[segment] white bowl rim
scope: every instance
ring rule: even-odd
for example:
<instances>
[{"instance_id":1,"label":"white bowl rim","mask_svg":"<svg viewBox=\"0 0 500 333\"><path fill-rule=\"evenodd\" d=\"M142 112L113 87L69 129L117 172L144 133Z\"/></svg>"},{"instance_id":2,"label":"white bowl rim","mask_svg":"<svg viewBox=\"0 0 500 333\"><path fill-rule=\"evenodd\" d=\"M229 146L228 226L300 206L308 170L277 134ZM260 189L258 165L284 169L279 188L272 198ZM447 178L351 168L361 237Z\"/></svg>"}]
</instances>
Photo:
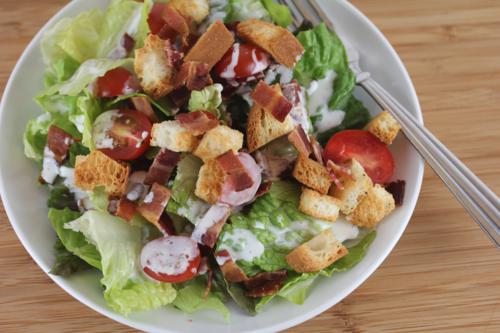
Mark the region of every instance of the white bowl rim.
<instances>
[{"instance_id":1,"label":"white bowl rim","mask_svg":"<svg viewBox=\"0 0 500 333\"><path fill-rule=\"evenodd\" d=\"M401 224L399 229L392 242L385 247L385 251L379 256L377 261L372 262L365 275L356 278L347 290L321 305L306 311L300 316L257 330L252 330L247 332L262 333L280 331L300 324L320 314L341 301L361 285L379 267L392 251L404 232L414 211L420 193L424 171L424 159L419 158L417 167L415 195L409 204L404 217L405 222ZM144 331L150 332L157 331L156 327L136 322L120 315L107 308L102 307L88 300L85 296L74 290L66 283L64 278L49 274L47 270L43 268L42 260L30 245L17 226L10 200L7 199L3 178L0 172L0 193L8 219L17 236L26 250L44 273L60 287L73 297L95 311L122 324ZM66 12L78 5L83 0L76 0L68 3L63 7L48 21L39 30L32 39L19 58L6 84L0 105L0 129L4 120L6 98L11 92L11 87L19 69L33 50L47 28L55 22L66 16ZM416 92L410 77L402 61L397 53L384 35L361 11L348 1L342 1L355 16L369 26L372 31L380 38L387 50L393 55L397 65L403 74L403 79L410 88L411 103L415 105L417 113L416 117L419 123L423 124L422 113ZM164 328L161 332L170 333L176 333Z\"/></svg>"}]
</instances>

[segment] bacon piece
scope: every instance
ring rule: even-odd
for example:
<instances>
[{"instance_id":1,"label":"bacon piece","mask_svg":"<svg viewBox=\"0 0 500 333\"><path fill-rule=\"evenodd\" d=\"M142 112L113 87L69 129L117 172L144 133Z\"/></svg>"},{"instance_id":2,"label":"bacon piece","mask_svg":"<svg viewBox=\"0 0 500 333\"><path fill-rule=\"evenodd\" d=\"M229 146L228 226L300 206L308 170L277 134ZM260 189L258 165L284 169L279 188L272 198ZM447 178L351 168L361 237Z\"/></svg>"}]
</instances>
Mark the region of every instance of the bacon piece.
<instances>
[{"instance_id":1,"label":"bacon piece","mask_svg":"<svg viewBox=\"0 0 500 333\"><path fill-rule=\"evenodd\" d=\"M132 219L137 211L137 204L129 200L125 197L123 197L118 201L117 205L117 209L115 213L116 216L120 217L125 220L128 221L132 220Z\"/></svg>"},{"instance_id":2,"label":"bacon piece","mask_svg":"<svg viewBox=\"0 0 500 333\"><path fill-rule=\"evenodd\" d=\"M312 148L313 150L314 156L318 163L324 165L323 154L323 149L320 143L314 138L312 138L311 143Z\"/></svg>"},{"instance_id":3,"label":"bacon piece","mask_svg":"<svg viewBox=\"0 0 500 333\"><path fill-rule=\"evenodd\" d=\"M180 108L188 102L190 95L190 91L184 86L172 91L169 95L169 96L174 105Z\"/></svg>"},{"instance_id":4,"label":"bacon piece","mask_svg":"<svg viewBox=\"0 0 500 333\"><path fill-rule=\"evenodd\" d=\"M159 220L166 207L171 195L171 191L167 188L157 183L154 183L150 191L146 196L141 204L138 205L137 211L147 220L160 228Z\"/></svg>"},{"instance_id":5,"label":"bacon piece","mask_svg":"<svg viewBox=\"0 0 500 333\"><path fill-rule=\"evenodd\" d=\"M237 154L236 154L231 150L217 158L217 160L222 169L227 173L226 180L231 182L234 187L235 191L239 192L247 189L251 187L254 183L254 181L240 159Z\"/></svg>"},{"instance_id":6,"label":"bacon piece","mask_svg":"<svg viewBox=\"0 0 500 333\"><path fill-rule=\"evenodd\" d=\"M60 164L67 156L70 146L74 141L72 136L61 129L53 125L51 125L48 132L47 139L47 145L49 149L54 155L54 159Z\"/></svg>"},{"instance_id":7,"label":"bacon piece","mask_svg":"<svg viewBox=\"0 0 500 333\"><path fill-rule=\"evenodd\" d=\"M246 153L238 153L238 158L253 182L251 186L241 191L237 191L237 182L230 177L226 177L227 181L226 180L222 186L221 195L219 199L219 202L233 207L242 205L253 200L261 183L261 171L252 156Z\"/></svg>"},{"instance_id":8,"label":"bacon piece","mask_svg":"<svg viewBox=\"0 0 500 333\"><path fill-rule=\"evenodd\" d=\"M207 64L203 62L193 61L186 61L181 65L179 70L176 75L174 81L174 85L178 88L182 86L186 86L188 90L201 90L207 86L213 84L213 81L210 75L210 70Z\"/></svg>"},{"instance_id":9,"label":"bacon piece","mask_svg":"<svg viewBox=\"0 0 500 333\"><path fill-rule=\"evenodd\" d=\"M235 263L230 254L227 250L221 250L215 253L215 258L223 274L226 281L235 283L240 282L248 281L248 277L242 269Z\"/></svg>"},{"instance_id":10,"label":"bacon piece","mask_svg":"<svg viewBox=\"0 0 500 333\"><path fill-rule=\"evenodd\" d=\"M403 180L397 180L386 185L385 188L389 193L391 193L395 201L396 206L400 206L402 205L404 200L405 188L406 182Z\"/></svg>"},{"instance_id":11,"label":"bacon piece","mask_svg":"<svg viewBox=\"0 0 500 333\"><path fill-rule=\"evenodd\" d=\"M163 184L167 182L170 177L172 172L180 160L180 153L171 151L163 147L156 156L147 173L144 180L144 184L150 185L154 183Z\"/></svg>"},{"instance_id":12,"label":"bacon piece","mask_svg":"<svg viewBox=\"0 0 500 333\"><path fill-rule=\"evenodd\" d=\"M283 96L294 105L294 106L299 104L300 102L300 93L301 89L299 84L298 84L296 80L293 80L292 82L285 84L284 83L281 87Z\"/></svg>"},{"instance_id":13,"label":"bacon piece","mask_svg":"<svg viewBox=\"0 0 500 333\"><path fill-rule=\"evenodd\" d=\"M280 270L273 272L263 272L251 277L246 281L244 283L248 291L244 294L250 297L258 297L269 296L274 294L279 291L283 284L287 276L287 270Z\"/></svg>"},{"instance_id":14,"label":"bacon piece","mask_svg":"<svg viewBox=\"0 0 500 333\"><path fill-rule=\"evenodd\" d=\"M256 198L264 195L268 193L270 190L272 186L272 182L268 181L267 182L263 182L259 187L255 196Z\"/></svg>"},{"instance_id":15,"label":"bacon piece","mask_svg":"<svg viewBox=\"0 0 500 333\"><path fill-rule=\"evenodd\" d=\"M204 216L198 219L195 223L195 228L191 236L191 238L195 240L199 243L207 246L211 248L214 246L216 242L224 224L231 213L231 209L229 207L218 205L212 205L209 209Z\"/></svg>"},{"instance_id":16,"label":"bacon piece","mask_svg":"<svg viewBox=\"0 0 500 333\"><path fill-rule=\"evenodd\" d=\"M293 131L289 133L288 138L288 139L301 155L303 155L307 157L313 152L313 147L310 142L308 136L300 124Z\"/></svg>"},{"instance_id":17,"label":"bacon piece","mask_svg":"<svg viewBox=\"0 0 500 333\"><path fill-rule=\"evenodd\" d=\"M153 109L151 104L147 98L143 96L136 96L131 98L132 104L133 104L135 109L140 112L144 114L153 122L158 122L158 118L155 113Z\"/></svg>"},{"instance_id":18,"label":"bacon piece","mask_svg":"<svg viewBox=\"0 0 500 333\"><path fill-rule=\"evenodd\" d=\"M189 25L185 18L176 10L170 4L166 4L163 9L162 18L165 24L161 29L158 34L162 39L168 39L175 44L178 37L180 38L180 41L183 47L187 47L189 39L190 32Z\"/></svg>"},{"instance_id":19,"label":"bacon piece","mask_svg":"<svg viewBox=\"0 0 500 333\"><path fill-rule=\"evenodd\" d=\"M353 179L353 177L349 168L341 165L335 164L332 160L328 160L326 164L327 171L331 171L335 173L338 177L342 177L346 178Z\"/></svg>"},{"instance_id":20,"label":"bacon piece","mask_svg":"<svg viewBox=\"0 0 500 333\"><path fill-rule=\"evenodd\" d=\"M282 94L282 93L278 91L264 82L265 81L260 81L254 90L252 94L252 98L254 102L266 111L271 113L278 121L283 122L288 114L291 112L293 106L291 102L286 99Z\"/></svg>"},{"instance_id":21,"label":"bacon piece","mask_svg":"<svg viewBox=\"0 0 500 333\"><path fill-rule=\"evenodd\" d=\"M218 119L210 112L202 111L194 111L196 112L180 113L175 117L179 122L181 126L189 130L192 134L196 136L201 135L211 129L216 127L219 123Z\"/></svg>"},{"instance_id":22,"label":"bacon piece","mask_svg":"<svg viewBox=\"0 0 500 333\"><path fill-rule=\"evenodd\" d=\"M158 227L161 232L165 235L174 235L176 234L175 229L173 222L173 221L168 214L164 212L161 216L158 223Z\"/></svg>"}]
</instances>

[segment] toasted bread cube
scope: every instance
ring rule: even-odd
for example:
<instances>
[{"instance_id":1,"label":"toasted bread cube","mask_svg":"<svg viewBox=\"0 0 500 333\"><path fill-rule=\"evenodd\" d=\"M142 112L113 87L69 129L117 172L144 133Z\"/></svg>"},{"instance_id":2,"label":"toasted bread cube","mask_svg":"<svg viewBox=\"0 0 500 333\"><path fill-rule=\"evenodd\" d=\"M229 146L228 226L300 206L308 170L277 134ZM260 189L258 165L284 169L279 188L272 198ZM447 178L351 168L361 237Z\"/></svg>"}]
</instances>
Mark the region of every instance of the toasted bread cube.
<instances>
[{"instance_id":1,"label":"toasted bread cube","mask_svg":"<svg viewBox=\"0 0 500 333\"><path fill-rule=\"evenodd\" d=\"M374 228L380 221L395 209L395 202L393 196L380 185L378 183L369 190L367 195L363 198L352 214L347 217L348 221L353 224L360 227Z\"/></svg>"},{"instance_id":2,"label":"toasted bread cube","mask_svg":"<svg viewBox=\"0 0 500 333\"><path fill-rule=\"evenodd\" d=\"M172 120L153 124L151 135L151 140L150 144L153 146L157 146L161 148L166 148L175 152L192 152L197 146L200 139L192 134L189 130L181 126L179 122Z\"/></svg>"},{"instance_id":3,"label":"toasted bread cube","mask_svg":"<svg viewBox=\"0 0 500 333\"><path fill-rule=\"evenodd\" d=\"M274 117L271 113L266 111L256 104L254 104L248 115L247 128L247 145L250 152L254 151L277 138L289 133L295 129L295 125L293 120L289 114L282 123ZM272 87L280 90L279 84Z\"/></svg>"},{"instance_id":4,"label":"toasted bread cube","mask_svg":"<svg viewBox=\"0 0 500 333\"><path fill-rule=\"evenodd\" d=\"M98 150L94 150L88 156L77 156L76 161L74 175L75 179L74 180L77 187L84 190L91 191L96 187L104 185L105 191L108 195L120 197L125 193L128 181L128 177L130 172L130 166L126 164L118 162L114 160Z\"/></svg>"},{"instance_id":5,"label":"toasted bread cube","mask_svg":"<svg viewBox=\"0 0 500 333\"><path fill-rule=\"evenodd\" d=\"M369 189L372 188L373 184L369 176L365 173L364 169L359 162L354 159L351 162L349 169L351 173L351 178L347 177L339 177L344 189L340 189L334 185L330 190L330 194L341 201L340 211L347 216L353 212L362 198L367 194Z\"/></svg>"},{"instance_id":6,"label":"toasted bread cube","mask_svg":"<svg viewBox=\"0 0 500 333\"><path fill-rule=\"evenodd\" d=\"M209 9L210 11L208 0L171 0L169 3L183 16L192 20L198 24L202 22L209 14Z\"/></svg>"},{"instance_id":7,"label":"toasted bread cube","mask_svg":"<svg viewBox=\"0 0 500 333\"><path fill-rule=\"evenodd\" d=\"M329 266L337 260L348 254L348 249L339 241L334 236L331 229L327 229L307 242L297 247L285 257L288 264L291 268L297 272L302 273L317 272Z\"/></svg>"},{"instance_id":8,"label":"toasted bread cube","mask_svg":"<svg viewBox=\"0 0 500 333\"><path fill-rule=\"evenodd\" d=\"M184 58L184 62L193 61L206 63L210 69L216 64L231 47L234 43L234 39L233 35L220 20L217 20L208 28L206 32L202 35Z\"/></svg>"},{"instance_id":9,"label":"toasted bread cube","mask_svg":"<svg viewBox=\"0 0 500 333\"><path fill-rule=\"evenodd\" d=\"M401 127L394 117L387 111L383 111L370 121L367 125L365 129L372 133L374 135L381 141L388 145L390 145L396 137Z\"/></svg>"},{"instance_id":10,"label":"toasted bread cube","mask_svg":"<svg viewBox=\"0 0 500 333\"><path fill-rule=\"evenodd\" d=\"M299 154L294 166L293 175L298 181L306 186L315 190L321 194L326 194L331 186L332 180L329 173L323 165L309 158Z\"/></svg>"},{"instance_id":11,"label":"toasted bread cube","mask_svg":"<svg viewBox=\"0 0 500 333\"><path fill-rule=\"evenodd\" d=\"M227 126L220 125L206 132L196 149L194 150L193 154L203 160L204 162L215 158L225 153L230 150L237 151L242 148L243 142L243 133L242 133Z\"/></svg>"},{"instance_id":12,"label":"toasted bread cube","mask_svg":"<svg viewBox=\"0 0 500 333\"><path fill-rule=\"evenodd\" d=\"M209 160L200 168L196 184L195 191L196 196L211 204L215 204L219 200L221 193L226 174L222 168L217 160Z\"/></svg>"},{"instance_id":13,"label":"toasted bread cube","mask_svg":"<svg viewBox=\"0 0 500 333\"><path fill-rule=\"evenodd\" d=\"M323 195L316 191L307 188L303 188L299 204L299 211L305 214L321 219L333 222L337 220L339 213L340 201L337 199L328 195Z\"/></svg>"},{"instance_id":14,"label":"toasted bread cube","mask_svg":"<svg viewBox=\"0 0 500 333\"><path fill-rule=\"evenodd\" d=\"M168 54L165 50L169 48L169 42L162 39L156 35L150 33L145 40L143 48L135 50L134 68L137 75L139 77L141 86L147 93L152 95L156 100L164 96L173 90L174 67Z\"/></svg>"},{"instance_id":15,"label":"toasted bread cube","mask_svg":"<svg viewBox=\"0 0 500 333\"><path fill-rule=\"evenodd\" d=\"M276 25L256 19L250 19L241 22L237 26L237 35L242 39L257 45L270 53L277 62L284 65L289 68L293 68L300 58L304 51L304 48L294 35L288 30Z\"/></svg>"}]
</instances>

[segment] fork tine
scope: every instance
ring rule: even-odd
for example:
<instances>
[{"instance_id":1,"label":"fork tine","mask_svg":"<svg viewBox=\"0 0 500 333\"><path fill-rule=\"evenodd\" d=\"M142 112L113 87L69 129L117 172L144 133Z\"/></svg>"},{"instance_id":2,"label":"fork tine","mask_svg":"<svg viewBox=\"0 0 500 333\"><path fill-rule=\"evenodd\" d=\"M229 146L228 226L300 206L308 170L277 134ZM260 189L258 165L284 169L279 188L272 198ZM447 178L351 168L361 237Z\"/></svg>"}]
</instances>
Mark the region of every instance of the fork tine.
<instances>
[{"instance_id":1,"label":"fork tine","mask_svg":"<svg viewBox=\"0 0 500 333\"><path fill-rule=\"evenodd\" d=\"M334 31L335 29L333 23L327 16L321 7L318 3L317 0L311 0L309 1L313 10L315 11L316 15L320 17L323 22L325 22L325 23L330 30Z\"/></svg>"},{"instance_id":2,"label":"fork tine","mask_svg":"<svg viewBox=\"0 0 500 333\"><path fill-rule=\"evenodd\" d=\"M293 5L304 18L305 19L309 21L314 25L316 25L320 23L321 22L321 18L318 14L316 10L312 7L309 1L299 0L285 0L290 7Z\"/></svg>"}]
</instances>

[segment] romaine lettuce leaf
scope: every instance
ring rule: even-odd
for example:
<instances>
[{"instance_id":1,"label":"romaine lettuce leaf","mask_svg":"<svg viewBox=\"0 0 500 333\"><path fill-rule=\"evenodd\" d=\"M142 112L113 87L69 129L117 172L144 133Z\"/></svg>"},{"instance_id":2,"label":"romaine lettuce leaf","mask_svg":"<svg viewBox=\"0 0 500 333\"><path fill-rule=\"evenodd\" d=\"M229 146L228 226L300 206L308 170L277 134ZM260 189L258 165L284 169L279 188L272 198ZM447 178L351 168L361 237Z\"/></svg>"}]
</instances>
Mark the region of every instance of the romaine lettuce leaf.
<instances>
[{"instance_id":1,"label":"romaine lettuce leaf","mask_svg":"<svg viewBox=\"0 0 500 333\"><path fill-rule=\"evenodd\" d=\"M56 185L51 188L50 191L49 197L47 201L47 206L50 208L60 209L61 210L67 208L74 211L78 211L78 207L73 194L69 190L66 186L62 185Z\"/></svg>"},{"instance_id":2,"label":"romaine lettuce leaf","mask_svg":"<svg viewBox=\"0 0 500 333\"><path fill-rule=\"evenodd\" d=\"M119 218L103 212L92 210L86 212L80 217L69 223L65 227L83 234L90 243L94 244L101 256L101 264L103 275L101 282L105 286L104 296L110 307L122 314L126 315L133 311L150 310L172 302L176 296L176 291L170 284L153 282L143 277L139 264L139 258L143 240L142 229L136 225L127 223Z\"/></svg>"},{"instance_id":3,"label":"romaine lettuce leaf","mask_svg":"<svg viewBox=\"0 0 500 333\"><path fill-rule=\"evenodd\" d=\"M292 16L290 10L287 6L276 3L274 0L261 0L263 5L268 12L273 22L285 28L292 24Z\"/></svg>"},{"instance_id":4,"label":"romaine lettuce leaf","mask_svg":"<svg viewBox=\"0 0 500 333\"><path fill-rule=\"evenodd\" d=\"M77 256L67 250L62 243L60 239L57 239L54 245L54 251L56 256L56 260L49 273L55 275L65 276L69 276L76 272L91 269L92 267L86 262Z\"/></svg>"},{"instance_id":5,"label":"romaine lettuce leaf","mask_svg":"<svg viewBox=\"0 0 500 333\"><path fill-rule=\"evenodd\" d=\"M68 56L58 60L49 66L45 73L44 80L44 85L47 89L49 87L67 80L75 73L78 68L80 64L75 60Z\"/></svg>"},{"instance_id":6,"label":"romaine lettuce leaf","mask_svg":"<svg viewBox=\"0 0 500 333\"><path fill-rule=\"evenodd\" d=\"M225 23L230 23L252 19L258 19L266 21L270 21L271 18L268 12L260 0L229 0L226 9L227 14L225 18Z\"/></svg>"},{"instance_id":7,"label":"romaine lettuce leaf","mask_svg":"<svg viewBox=\"0 0 500 333\"><path fill-rule=\"evenodd\" d=\"M133 97L143 97L147 99L151 103L153 107L160 111L161 113L167 117L170 117L174 115L173 107L171 103L168 98L164 98L157 100L152 99L149 95L142 93L133 93L117 97L106 104L106 109L115 108L120 105L127 100Z\"/></svg>"},{"instance_id":8,"label":"romaine lettuce leaf","mask_svg":"<svg viewBox=\"0 0 500 333\"><path fill-rule=\"evenodd\" d=\"M213 310L218 312L223 316L226 321L229 321L230 313L228 309L217 295L217 294L210 291L206 297L204 295L207 283L206 279L199 277L182 285L177 291L177 296L172 304L185 313L193 313L205 309Z\"/></svg>"},{"instance_id":9,"label":"romaine lettuce leaf","mask_svg":"<svg viewBox=\"0 0 500 333\"><path fill-rule=\"evenodd\" d=\"M218 118L222 117L218 109L222 102L222 92L223 88L221 84L216 84L211 85L206 87L200 91L192 91L188 104L188 110L193 111L204 110L212 113Z\"/></svg>"},{"instance_id":10,"label":"romaine lettuce leaf","mask_svg":"<svg viewBox=\"0 0 500 333\"><path fill-rule=\"evenodd\" d=\"M107 193L105 191L105 187L103 186L97 186L92 192L91 191L89 196L92 204L92 207L97 210L103 212L108 212L109 200Z\"/></svg>"},{"instance_id":11,"label":"romaine lettuce leaf","mask_svg":"<svg viewBox=\"0 0 500 333\"><path fill-rule=\"evenodd\" d=\"M92 138L92 127L95 120L100 114L104 111L100 104L98 99L90 94L89 92L84 92L77 101L77 108L76 112L71 114L69 118L78 128L78 129L82 134L82 145L91 150L95 150L95 145Z\"/></svg>"}]
</instances>

